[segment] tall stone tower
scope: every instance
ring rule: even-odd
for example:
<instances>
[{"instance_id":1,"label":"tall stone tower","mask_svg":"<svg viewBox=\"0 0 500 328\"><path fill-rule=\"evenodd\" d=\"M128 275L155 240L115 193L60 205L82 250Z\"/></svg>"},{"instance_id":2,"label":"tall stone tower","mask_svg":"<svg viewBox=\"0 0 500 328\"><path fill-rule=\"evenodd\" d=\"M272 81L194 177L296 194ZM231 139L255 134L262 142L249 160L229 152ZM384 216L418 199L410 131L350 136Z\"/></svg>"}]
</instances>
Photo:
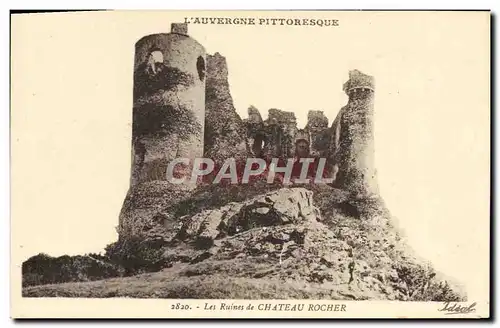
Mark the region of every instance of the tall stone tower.
<instances>
[{"instance_id":1,"label":"tall stone tower","mask_svg":"<svg viewBox=\"0 0 500 328\"><path fill-rule=\"evenodd\" d=\"M189 190L195 187L195 183L170 184L167 180L167 166L175 158L188 158L191 162L183 167L177 163L175 173L177 178L184 174L188 182L194 158L203 157L203 147L205 116L205 104L206 54L203 45L188 36L187 24L172 24L170 33L152 34L142 38L135 44L132 144L132 164L130 186L120 217L119 234L135 235L150 223L151 218L156 215L157 210L182 191Z\"/></svg>"},{"instance_id":2,"label":"tall stone tower","mask_svg":"<svg viewBox=\"0 0 500 328\"><path fill-rule=\"evenodd\" d=\"M187 35L187 24L172 24L172 32L167 34L156 34L145 36L136 43L136 50L134 70L133 148L134 157L131 182L132 186L138 183L165 179L166 165L172 159L178 157L194 158L202 156L205 118L205 50L203 46Z\"/></svg>"},{"instance_id":3,"label":"tall stone tower","mask_svg":"<svg viewBox=\"0 0 500 328\"><path fill-rule=\"evenodd\" d=\"M335 184L339 187L349 191L354 197L366 197L374 194L378 194L378 187L374 159L374 135L373 137L374 125L373 119L374 113L374 78L364 74L357 70L349 71L349 79L344 85L344 90L349 97L348 104L341 110L338 122L339 125L337 131L338 148L336 157L336 161L338 166L338 171Z\"/></svg>"}]
</instances>

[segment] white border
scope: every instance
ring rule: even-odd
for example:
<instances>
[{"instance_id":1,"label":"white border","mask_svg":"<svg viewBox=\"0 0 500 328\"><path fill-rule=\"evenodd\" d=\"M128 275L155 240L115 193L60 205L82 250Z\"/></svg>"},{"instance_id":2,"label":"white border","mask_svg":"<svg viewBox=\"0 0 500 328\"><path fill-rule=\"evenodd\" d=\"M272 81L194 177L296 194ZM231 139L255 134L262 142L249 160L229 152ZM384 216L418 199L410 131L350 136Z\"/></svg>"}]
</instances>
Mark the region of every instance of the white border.
<instances>
[{"instance_id":1,"label":"white border","mask_svg":"<svg viewBox=\"0 0 500 328\"><path fill-rule=\"evenodd\" d=\"M29 1L5 1L1 3L2 14L1 18L2 27L1 40L4 45L2 53L3 64L1 73L5 84L1 92L3 108L1 113L0 126L0 209L5 229L1 229L5 250L10 250L10 226L9 221L10 215L9 208L10 202L9 155L9 60L9 9L31 9L35 8L52 9L64 8L66 11L70 5L72 9L86 9L90 8L107 9L206 9L213 10L228 9L266 9L270 10L303 9L335 9L339 10L352 9L360 9L421 10L444 9L451 10L464 9L473 10L490 9L494 13L499 13L500 1L496 0L454 1L427 0L411 1L383 1L351 0L342 2L338 1L327 6L325 1L314 0L302 1L287 0L282 2L270 0L232 1L219 1L187 0L175 2L154 0L128 1L90 0L82 1L78 0L69 2L58 0L45 1L43 2L33 0ZM3 256L2 268L0 272L0 279L4 285L1 302L2 316L5 326L13 326L14 322L10 318L9 263L10 253ZM104 322L87 322L79 324L96 327L103 326ZM498 85L494 85L493 94L499 94ZM190 323L184 322L183 324L209 324L209 322L200 322ZM497 117L493 112L494 125L498 127ZM333 322L333 324L342 326L350 323ZM498 42L498 35L495 33L493 43ZM161 324L176 325L180 323L168 322ZM426 325L433 326L437 322L426 322ZM497 305L493 313L498 314L498 300ZM269 324L262 322L252 322L260 325ZM130 323L134 326L138 326L143 323ZM498 142L494 144L497 152ZM63 327L71 323L62 323ZM234 321L226 324L235 325ZM498 288L494 292L498 296ZM497 254L494 260L499 260ZM476 326L479 322L471 323ZM332 322L323 322L327 324L332 324ZM23 323L29 325L35 323ZM268 322L274 324L280 322Z\"/></svg>"}]
</instances>

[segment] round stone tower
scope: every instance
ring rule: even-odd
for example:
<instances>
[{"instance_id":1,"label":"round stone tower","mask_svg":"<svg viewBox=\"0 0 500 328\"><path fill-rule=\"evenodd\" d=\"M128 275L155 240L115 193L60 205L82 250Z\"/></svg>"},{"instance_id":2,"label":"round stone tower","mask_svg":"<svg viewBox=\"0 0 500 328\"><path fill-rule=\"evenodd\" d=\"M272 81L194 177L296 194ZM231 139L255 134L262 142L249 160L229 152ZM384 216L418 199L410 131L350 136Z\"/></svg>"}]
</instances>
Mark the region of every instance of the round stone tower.
<instances>
[{"instance_id":1,"label":"round stone tower","mask_svg":"<svg viewBox=\"0 0 500 328\"><path fill-rule=\"evenodd\" d=\"M197 183L190 183L190 175L194 159L203 157L203 147L205 116L205 103L206 55L204 47L195 40L188 36L187 24L179 23L171 25L171 33L152 34L142 38L135 44L132 144L132 164L130 186L120 217L119 235L138 235L154 223L153 217L157 218L158 210L185 191L193 189ZM167 166L175 158L186 158L190 160L187 165L175 164L174 175L177 179L185 175L185 182L180 184L170 183L167 179Z\"/></svg>"},{"instance_id":2,"label":"round stone tower","mask_svg":"<svg viewBox=\"0 0 500 328\"><path fill-rule=\"evenodd\" d=\"M373 118L374 114L374 81L373 77L364 74L357 70L349 71L349 79L344 85L344 90L349 97L348 103L341 111L339 131L339 146L337 158L338 171L336 181L337 186L350 192L354 197L366 197L374 194L378 194L378 187L374 159L374 138L373 134L374 126Z\"/></svg>"},{"instance_id":3,"label":"round stone tower","mask_svg":"<svg viewBox=\"0 0 500 328\"><path fill-rule=\"evenodd\" d=\"M134 74L133 143L133 160L131 182L132 186L138 183L159 180L165 180L167 164L174 158L187 158L192 159L203 156L203 145L205 114L205 50L203 46L187 35L187 24L172 24L171 34L156 34L145 36L136 43Z\"/></svg>"}]
</instances>

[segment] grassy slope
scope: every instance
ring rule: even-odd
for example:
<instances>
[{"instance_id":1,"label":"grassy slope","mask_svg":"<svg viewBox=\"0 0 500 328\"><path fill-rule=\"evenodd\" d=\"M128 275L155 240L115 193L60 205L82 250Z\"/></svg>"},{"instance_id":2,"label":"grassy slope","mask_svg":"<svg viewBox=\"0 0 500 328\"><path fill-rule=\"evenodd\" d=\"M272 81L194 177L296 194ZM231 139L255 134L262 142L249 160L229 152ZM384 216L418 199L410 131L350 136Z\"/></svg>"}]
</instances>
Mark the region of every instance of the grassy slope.
<instances>
[{"instance_id":1,"label":"grassy slope","mask_svg":"<svg viewBox=\"0 0 500 328\"><path fill-rule=\"evenodd\" d=\"M332 299L347 300L352 299L347 292L344 296L338 285L325 286L325 284L314 284L302 282L285 282L274 279L234 278L219 274L209 276L179 277L179 268L172 268L157 273L145 274L124 278L117 278L91 282L56 284L30 287L23 290L23 297L73 297L96 298L124 297L139 298L229 299Z\"/></svg>"}]
</instances>

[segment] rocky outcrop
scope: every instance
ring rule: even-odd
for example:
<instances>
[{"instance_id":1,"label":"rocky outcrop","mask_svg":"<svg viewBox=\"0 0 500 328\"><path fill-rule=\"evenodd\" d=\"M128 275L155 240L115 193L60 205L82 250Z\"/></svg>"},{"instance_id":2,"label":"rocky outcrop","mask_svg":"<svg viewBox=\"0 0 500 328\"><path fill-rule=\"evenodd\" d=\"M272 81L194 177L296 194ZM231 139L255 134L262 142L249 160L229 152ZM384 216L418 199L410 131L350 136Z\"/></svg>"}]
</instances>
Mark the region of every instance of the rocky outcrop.
<instances>
[{"instance_id":1,"label":"rocky outcrop","mask_svg":"<svg viewBox=\"0 0 500 328\"><path fill-rule=\"evenodd\" d=\"M430 266L414 257L393 226L381 199L376 198L338 203L338 213L323 219L318 208L314 205L313 192L302 188L283 188L241 203L231 203L218 209L203 211L193 216L186 216L179 225L177 232L170 241L171 246L164 255L172 262L184 262L194 266L185 270L198 275L227 274L231 276L298 281L336 286L335 291L340 299L344 296L348 299L381 299L404 300L424 298L432 290L445 285L445 281L440 279ZM449 297L464 297L459 293L450 292Z\"/></svg>"},{"instance_id":2,"label":"rocky outcrop","mask_svg":"<svg viewBox=\"0 0 500 328\"><path fill-rule=\"evenodd\" d=\"M398 234L380 198L352 201L343 194L330 189L317 190L321 198L315 198L313 191L302 188L284 188L263 194L242 202L234 202L181 217L178 224L166 238L166 243L158 245L165 269L159 272L142 277L113 279L113 291L98 282L83 283L76 285L62 285L30 287L23 290L23 296L109 297L113 296L199 298L276 298L276 294L269 291L276 290L282 298L305 298L351 300L390 300L453 301L464 300L465 296L458 287L435 272L429 264L415 257ZM336 196L334 209L326 216L321 213L320 207L332 208L324 196L329 193ZM149 282L148 289L143 284L144 278ZM289 291L282 290L283 286L289 286ZM316 208L315 199L321 203Z\"/></svg>"},{"instance_id":3,"label":"rocky outcrop","mask_svg":"<svg viewBox=\"0 0 500 328\"><path fill-rule=\"evenodd\" d=\"M231 236L241 232L255 228L293 224L297 225L307 220L320 220L321 216L319 210L313 206L312 192L301 188L295 189L282 189L262 195L240 203L232 202L217 209L205 210L193 216L189 215L179 219L182 223L172 241L178 240L204 248L212 246L215 240L224 236Z\"/></svg>"},{"instance_id":4,"label":"rocky outcrop","mask_svg":"<svg viewBox=\"0 0 500 328\"><path fill-rule=\"evenodd\" d=\"M193 191L189 189L179 190L172 190L171 186L168 182L158 181L143 183L129 190L121 210L120 216L119 239L138 238L150 239L164 234L166 228L175 223L175 219L168 212L166 213L162 210L168 207L190 197Z\"/></svg>"}]
</instances>

